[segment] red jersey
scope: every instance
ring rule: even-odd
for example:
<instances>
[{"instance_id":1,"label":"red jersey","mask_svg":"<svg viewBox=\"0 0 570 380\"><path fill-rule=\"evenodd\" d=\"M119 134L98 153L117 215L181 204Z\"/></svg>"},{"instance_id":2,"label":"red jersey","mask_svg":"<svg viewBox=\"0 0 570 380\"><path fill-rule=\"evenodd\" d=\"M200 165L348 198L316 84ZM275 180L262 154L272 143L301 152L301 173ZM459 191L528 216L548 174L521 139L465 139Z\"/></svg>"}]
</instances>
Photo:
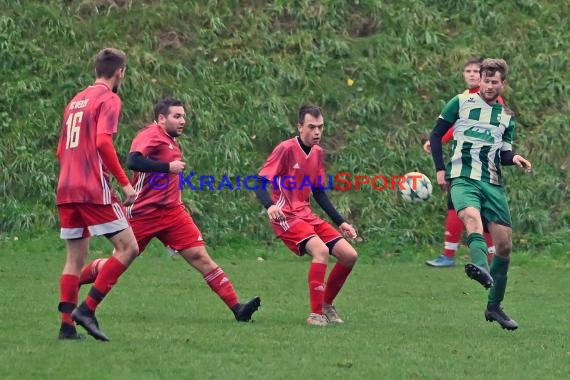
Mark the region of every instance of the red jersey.
<instances>
[{"instance_id":1,"label":"red jersey","mask_svg":"<svg viewBox=\"0 0 570 380\"><path fill-rule=\"evenodd\" d=\"M258 174L277 186L273 186L272 201L277 205L281 206L289 224L297 218L310 222L319 218L312 211L310 207L310 197L312 190L319 186L323 187L328 185L324 168L324 156L322 148L316 145L311 148L309 154L305 153L296 137L280 143L273 151Z\"/></svg>"},{"instance_id":2,"label":"red jersey","mask_svg":"<svg viewBox=\"0 0 570 380\"><path fill-rule=\"evenodd\" d=\"M133 180L133 186L137 194L136 200L133 205L127 208L128 217L131 218L151 213L157 210L182 205L181 193L178 174L167 173L135 172ZM149 125L139 132L132 142L130 153L139 152L145 157L156 161L169 162L176 160L182 160L182 155L176 138L168 135L160 125L154 123Z\"/></svg>"},{"instance_id":3,"label":"red jersey","mask_svg":"<svg viewBox=\"0 0 570 380\"><path fill-rule=\"evenodd\" d=\"M117 132L121 106L121 101L118 95L114 93L104 84L96 83L79 92L68 104L65 109L58 146L58 158L60 167L56 198L56 204L77 203L85 203L106 205L118 201L109 184L109 174L107 169L103 164L97 149L96 142L98 134L108 134L112 135Z\"/></svg>"}]
</instances>

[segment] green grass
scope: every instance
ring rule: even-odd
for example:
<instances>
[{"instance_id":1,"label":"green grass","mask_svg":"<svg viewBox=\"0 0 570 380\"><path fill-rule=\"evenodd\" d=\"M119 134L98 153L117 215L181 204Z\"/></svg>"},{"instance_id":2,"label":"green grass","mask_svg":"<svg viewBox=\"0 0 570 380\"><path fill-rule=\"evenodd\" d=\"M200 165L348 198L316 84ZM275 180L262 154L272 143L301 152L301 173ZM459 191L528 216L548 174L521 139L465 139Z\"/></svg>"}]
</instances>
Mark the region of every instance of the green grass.
<instances>
[{"instance_id":1,"label":"green grass","mask_svg":"<svg viewBox=\"0 0 570 380\"><path fill-rule=\"evenodd\" d=\"M288 379L311 378L353 379L561 379L570 377L569 313L570 301L566 296L570 283L567 250L539 255L523 252L515 253L505 305L506 309L522 326L515 332L506 332L497 325L485 322L482 314L486 291L463 275L460 265L454 269L440 270L425 267L423 261L437 252L435 247L404 244L397 250L379 249L366 242L357 247L362 258L337 301L337 308L346 321L345 325L320 328L305 326L308 303L306 284L307 258L296 258L281 246L264 247L262 243L245 241L211 250L211 254L229 275L242 298L258 294L262 297L262 306L251 324L237 324L231 314L203 282L200 275L181 260L168 258L156 242L134 263L99 309L98 314L103 330L113 338L108 344L89 339L81 342L60 342L55 339L58 327L58 280L65 254L63 242L51 235L34 238L4 236L0 241L0 379L57 379L61 378L102 379L159 379L188 378L211 379ZM93 239L90 259L104 255L110 248L104 239Z\"/></svg>"}]
</instances>

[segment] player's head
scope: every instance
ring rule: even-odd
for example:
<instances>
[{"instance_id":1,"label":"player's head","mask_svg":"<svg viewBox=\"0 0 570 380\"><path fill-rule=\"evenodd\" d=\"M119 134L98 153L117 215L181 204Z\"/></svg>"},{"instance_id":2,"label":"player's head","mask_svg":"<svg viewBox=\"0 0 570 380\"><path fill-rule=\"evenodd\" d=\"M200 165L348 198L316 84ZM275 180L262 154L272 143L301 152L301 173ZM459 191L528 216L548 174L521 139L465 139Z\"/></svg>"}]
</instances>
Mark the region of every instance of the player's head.
<instances>
[{"instance_id":1,"label":"player's head","mask_svg":"<svg viewBox=\"0 0 570 380\"><path fill-rule=\"evenodd\" d=\"M480 66L483 61L479 58L474 57L467 60L464 66L463 72L464 80L469 89L475 88L479 86L480 78Z\"/></svg>"},{"instance_id":2,"label":"player's head","mask_svg":"<svg viewBox=\"0 0 570 380\"><path fill-rule=\"evenodd\" d=\"M298 122L297 126L301 140L306 146L311 146L320 144L321 139L324 127L324 121L322 111L318 106L312 105L305 105L300 108L298 116Z\"/></svg>"},{"instance_id":3,"label":"player's head","mask_svg":"<svg viewBox=\"0 0 570 380\"><path fill-rule=\"evenodd\" d=\"M502 93L505 87L508 74L508 66L505 60L501 59L485 59L481 65L480 72L481 72L480 91L481 96L488 102L495 102Z\"/></svg>"},{"instance_id":4,"label":"player's head","mask_svg":"<svg viewBox=\"0 0 570 380\"><path fill-rule=\"evenodd\" d=\"M184 106L182 102L176 99L170 98L165 98L155 104L154 109L155 122L163 127L163 128L167 134L173 137L177 137L182 134L185 123L185 115L186 117Z\"/></svg>"},{"instance_id":5,"label":"player's head","mask_svg":"<svg viewBox=\"0 0 570 380\"><path fill-rule=\"evenodd\" d=\"M112 82L112 88L113 92L117 92L125 76L126 64L126 54L121 50L113 48L104 48L95 56L95 65L96 77L98 78L109 80Z\"/></svg>"}]
</instances>

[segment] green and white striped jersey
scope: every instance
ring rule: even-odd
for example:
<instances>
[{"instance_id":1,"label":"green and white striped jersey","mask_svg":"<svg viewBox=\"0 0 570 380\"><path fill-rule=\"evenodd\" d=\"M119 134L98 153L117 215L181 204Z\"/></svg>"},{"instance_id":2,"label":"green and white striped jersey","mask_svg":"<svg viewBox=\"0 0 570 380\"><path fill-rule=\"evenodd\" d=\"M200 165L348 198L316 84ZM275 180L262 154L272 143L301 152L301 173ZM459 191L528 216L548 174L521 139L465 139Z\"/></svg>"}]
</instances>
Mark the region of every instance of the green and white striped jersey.
<instances>
[{"instance_id":1,"label":"green and white striped jersey","mask_svg":"<svg viewBox=\"0 0 570 380\"><path fill-rule=\"evenodd\" d=\"M459 94L447 103L439 117L453 124L453 140L451 161L448 165L446 171L446 178L466 177L481 181L499 185L503 184L500 167L500 151L511 151L515 127L514 115L499 103L490 105L481 98L479 94L474 94Z\"/></svg>"}]
</instances>

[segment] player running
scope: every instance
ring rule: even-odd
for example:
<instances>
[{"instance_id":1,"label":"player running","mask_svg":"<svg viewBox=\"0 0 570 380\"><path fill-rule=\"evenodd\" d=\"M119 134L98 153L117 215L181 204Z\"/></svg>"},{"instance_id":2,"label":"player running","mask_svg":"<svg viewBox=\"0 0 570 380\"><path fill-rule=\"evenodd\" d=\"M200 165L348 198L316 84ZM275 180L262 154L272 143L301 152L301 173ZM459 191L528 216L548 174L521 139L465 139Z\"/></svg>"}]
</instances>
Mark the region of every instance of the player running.
<instances>
[{"instance_id":1,"label":"player running","mask_svg":"<svg viewBox=\"0 0 570 380\"><path fill-rule=\"evenodd\" d=\"M152 239L156 237L170 250L182 256L188 263L202 274L205 281L227 306L232 312L236 320L240 322L250 321L253 314L260 306L260 297L255 297L246 303L240 303L232 283L222 269L212 259L207 252L202 235L182 202L178 173L182 173L185 167L177 138L182 134L185 124L185 110L181 101L174 99L163 99L154 106L155 121L139 132L132 142L127 164L130 169L135 170L135 175L133 181L137 195L134 204L127 208L128 217L134 232L141 254ZM97 281L100 275L99 270L107 259L97 259L88 264L81 272L81 284Z\"/></svg>"}]
</instances>

